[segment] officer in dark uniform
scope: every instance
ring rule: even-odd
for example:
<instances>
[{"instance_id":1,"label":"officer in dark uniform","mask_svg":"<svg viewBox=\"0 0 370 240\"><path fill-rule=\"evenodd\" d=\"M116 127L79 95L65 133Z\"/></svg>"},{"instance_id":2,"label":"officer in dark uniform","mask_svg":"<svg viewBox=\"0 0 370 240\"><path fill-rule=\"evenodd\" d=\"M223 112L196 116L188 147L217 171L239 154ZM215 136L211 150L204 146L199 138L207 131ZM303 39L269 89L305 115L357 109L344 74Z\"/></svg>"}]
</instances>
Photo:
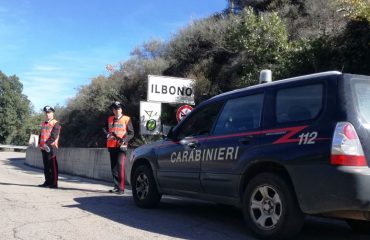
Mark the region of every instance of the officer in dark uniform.
<instances>
[{"instance_id":1,"label":"officer in dark uniform","mask_svg":"<svg viewBox=\"0 0 370 240\"><path fill-rule=\"evenodd\" d=\"M134 130L131 121L130 117L123 115L122 110L122 104L117 101L111 104L110 107L114 115L113 115L108 118L108 123L107 146L110 156L111 168L114 184L114 188L108 192L123 194L124 190L124 165L128 146L128 142L133 138L134 134Z\"/></svg>"},{"instance_id":2,"label":"officer in dark uniform","mask_svg":"<svg viewBox=\"0 0 370 240\"><path fill-rule=\"evenodd\" d=\"M41 123L41 129L39 137L39 146L41 150L43 160L45 181L43 184L39 185L41 187L58 188L58 168L56 156L56 150L58 147L58 143L60 131L61 128L57 120L54 119L54 107L46 106L42 109L45 113L45 121Z\"/></svg>"}]
</instances>

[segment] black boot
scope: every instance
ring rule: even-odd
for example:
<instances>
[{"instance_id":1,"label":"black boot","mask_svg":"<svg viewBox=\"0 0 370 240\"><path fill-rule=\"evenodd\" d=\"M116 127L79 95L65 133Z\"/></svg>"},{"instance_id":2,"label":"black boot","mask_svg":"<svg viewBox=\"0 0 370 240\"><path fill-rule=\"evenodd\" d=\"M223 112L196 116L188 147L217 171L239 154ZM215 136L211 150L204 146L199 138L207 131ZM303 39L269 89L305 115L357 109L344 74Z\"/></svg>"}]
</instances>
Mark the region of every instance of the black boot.
<instances>
[{"instance_id":1,"label":"black boot","mask_svg":"<svg viewBox=\"0 0 370 240\"><path fill-rule=\"evenodd\" d=\"M48 187L50 185L46 182L45 181L44 183L37 186L41 187Z\"/></svg>"}]
</instances>

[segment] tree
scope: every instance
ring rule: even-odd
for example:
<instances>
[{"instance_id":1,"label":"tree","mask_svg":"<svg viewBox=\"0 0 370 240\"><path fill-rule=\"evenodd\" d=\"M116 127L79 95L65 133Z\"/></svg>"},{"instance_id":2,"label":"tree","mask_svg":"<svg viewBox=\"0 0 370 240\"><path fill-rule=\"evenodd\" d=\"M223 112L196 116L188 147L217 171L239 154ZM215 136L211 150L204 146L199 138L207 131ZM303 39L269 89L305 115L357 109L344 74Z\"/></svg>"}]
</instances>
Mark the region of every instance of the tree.
<instances>
[{"instance_id":1,"label":"tree","mask_svg":"<svg viewBox=\"0 0 370 240\"><path fill-rule=\"evenodd\" d=\"M218 15L206 19L195 21L179 31L170 41L164 51L164 58L170 63L169 68L164 71L165 75L186 77L186 75L192 67L204 59L214 58L218 58L219 54L222 54L226 51L225 46L225 40L228 24L228 20Z\"/></svg>"},{"instance_id":2,"label":"tree","mask_svg":"<svg viewBox=\"0 0 370 240\"><path fill-rule=\"evenodd\" d=\"M0 71L0 143L7 144L19 144L23 145L27 143L29 135L31 128L27 129L27 123L29 122L29 118L31 114L31 109L30 102L27 98L22 92L23 90L23 86L20 81L18 77L14 75L9 77L4 74Z\"/></svg>"},{"instance_id":3,"label":"tree","mask_svg":"<svg viewBox=\"0 0 370 240\"><path fill-rule=\"evenodd\" d=\"M92 147L103 146L104 142L102 128L105 127L105 119L108 114L108 107L112 100L117 100L118 91L114 87L114 83L103 76L98 76L92 80L90 85L82 86L79 90L77 96L69 101L67 107L60 109L60 121L62 128L60 140L60 145L64 147Z\"/></svg>"},{"instance_id":4,"label":"tree","mask_svg":"<svg viewBox=\"0 0 370 240\"><path fill-rule=\"evenodd\" d=\"M282 74L282 77L299 75L330 70L336 70L351 73L369 75L370 73L370 67L368 63L370 62L370 23L365 19L361 20L357 19L348 22L345 30L340 33L335 35L318 37L309 41L302 41L296 42L284 59L285 74Z\"/></svg>"},{"instance_id":5,"label":"tree","mask_svg":"<svg viewBox=\"0 0 370 240\"><path fill-rule=\"evenodd\" d=\"M335 0L337 1L337 5L340 7L339 10L352 19L357 19L357 20L361 19L365 19L370 22L370 1L368 0Z\"/></svg>"},{"instance_id":6,"label":"tree","mask_svg":"<svg viewBox=\"0 0 370 240\"><path fill-rule=\"evenodd\" d=\"M283 61L283 57L290 47L288 40L288 35L285 26L279 16L275 13L255 14L251 8L245 8L239 15L231 16L230 19L231 23L228 30L228 48L234 52L234 55L232 59L233 65L231 73L237 73L237 77L230 78L234 81L228 84L233 89L252 85L258 82L259 71L266 68L278 71L280 63Z\"/></svg>"},{"instance_id":7,"label":"tree","mask_svg":"<svg viewBox=\"0 0 370 240\"><path fill-rule=\"evenodd\" d=\"M232 50L227 49L227 33L230 26L230 22L227 15L217 14L206 19L195 21L179 31L169 42L164 52L164 56L170 66L164 71L164 75L182 77L196 79L195 90L195 102L198 103L224 90L219 88L224 84L218 84L218 82L224 82L229 76L224 72L228 72L229 60L231 56L235 54Z\"/></svg>"},{"instance_id":8,"label":"tree","mask_svg":"<svg viewBox=\"0 0 370 240\"><path fill-rule=\"evenodd\" d=\"M369 24L364 14L356 14L362 18L346 18L338 11L338 5L332 4L339 1L354 2L365 2L365 0L331 0L327 1L317 0L228 0L237 11L225 11L207 18L194 21L180 30L167 42L152 40L143 44L132 51L129 60L120 63L118 69L111 69L110 76L100 76L92 80L91 84L82 87L76 97L70 100L66 108L62 110L60 119L63 127L61 139L61 146L86 147L104 146L105 139L101 129L105 124L107 117L112 113L107 109L112 100L121 101L125 107L125 113L132 117L135 132L138 133L140 121L139 110L139 102L147 99L147 75L152 74L195 79L195 100L196 104L219 93L257 84L260 70L267 68L272 70L275 79L328 70L343 70L355 73L370 74L369 61ZM173 114L174 108L164 108L168 117Z\"/></svg>"},{"instance_id":9,"label":"tree","mask_svg":"<svg viewBox=\"0 0 370 240\"><path fill-rule=\"evenodd\" d=\"M120 69L114 71L107 77L103 76L99 76L93 79L89 85L81 87L76 97L72 98L68 103L66 108L61 111L60 120L62 125L61 138L61 146L66 147L104 147L106 139L101 128L106 127L107 117L113 113L108 108L112 101L120 101L124 107L124 113L131 117L136 133L139 131L139 105L141 101L146 99L147 78L147 74L160 75L168 65L162 57L163 42L157 40L153 40L134 49L129 60L120 64Z\"/></svg>"},{"instance_id":10,"label":"tree","mask_svg":"<svg viewBox=\"0 0 370 240\"><path fill-rule=\"evenodd\" d=\"M280 17L284 22L286 26L291 40L295 40L301 38L313 38L318 37L323 34L329 35L327 34L337 33L341 31L345 25L345 20L337 10L336 5L338 1L368 1L366 0L324 0L326 1L318 0L244 0L237 1L228 1L231 2L235 2L236 7L241 9L250 7L257 13L276 11Z\"/></svg>"},{"instance_id":11,"label":"tree","mask_svg":"<svg viewBox=\"0 0 370 240\"><path fill-rule=\"evenodd\" d=\"M273 0L228 0L229 6L229 8L233 8L239 10L249 7L251 7L257 12L262 11L266 11L269 6Z\"/></svg>"}]
</instances>

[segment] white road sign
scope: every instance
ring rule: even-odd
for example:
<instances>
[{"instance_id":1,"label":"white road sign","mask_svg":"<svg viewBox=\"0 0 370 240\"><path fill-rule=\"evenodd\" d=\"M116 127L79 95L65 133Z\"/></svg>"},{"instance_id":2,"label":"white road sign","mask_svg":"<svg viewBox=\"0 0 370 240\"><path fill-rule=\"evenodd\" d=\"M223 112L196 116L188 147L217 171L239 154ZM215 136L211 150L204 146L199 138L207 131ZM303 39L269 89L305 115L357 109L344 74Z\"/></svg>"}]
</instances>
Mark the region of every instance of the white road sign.
<instances>
[{"instance_id":1,"label":"white road sign","mask_svg":"<svg viewBox=\"0 0 370 240\"><path fill-rule=\"evenodd\" d=\"M190 79L169 77L161 76L148 75L148 86L147 101L151 101L167 103L184 103L194 105L194 93L193 86L194 80Z\"/></svg>"}]
</instances>

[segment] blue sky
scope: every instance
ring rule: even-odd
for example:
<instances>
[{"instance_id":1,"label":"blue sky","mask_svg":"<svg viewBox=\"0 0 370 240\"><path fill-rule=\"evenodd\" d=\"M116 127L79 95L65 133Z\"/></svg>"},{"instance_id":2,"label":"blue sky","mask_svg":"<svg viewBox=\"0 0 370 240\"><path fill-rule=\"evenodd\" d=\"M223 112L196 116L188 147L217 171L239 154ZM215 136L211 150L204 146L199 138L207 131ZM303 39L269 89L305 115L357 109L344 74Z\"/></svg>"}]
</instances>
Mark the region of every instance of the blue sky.
<instances>
[{"instance_id":1,"label":"blue sky","mask_svg":"<svg viewBox=\"0 0 370 240\"><path fill-rule=\"evenodd\" d=\"M75 96L79 87L90 83L91 79L100 75L108 75L105 66L109 64L115 65L128 59L130 53L135 47L153 39L169 40L180 28L184 27L193 20L203 18L227 8L227 0L139 0L135 1L119 0L0 0L0 70L8 76L17 75L20 79L24 88L23 92L34 105L34 109L38 111L45 105L65 105L67 100Z\"/></svg>"}]
</instances>

